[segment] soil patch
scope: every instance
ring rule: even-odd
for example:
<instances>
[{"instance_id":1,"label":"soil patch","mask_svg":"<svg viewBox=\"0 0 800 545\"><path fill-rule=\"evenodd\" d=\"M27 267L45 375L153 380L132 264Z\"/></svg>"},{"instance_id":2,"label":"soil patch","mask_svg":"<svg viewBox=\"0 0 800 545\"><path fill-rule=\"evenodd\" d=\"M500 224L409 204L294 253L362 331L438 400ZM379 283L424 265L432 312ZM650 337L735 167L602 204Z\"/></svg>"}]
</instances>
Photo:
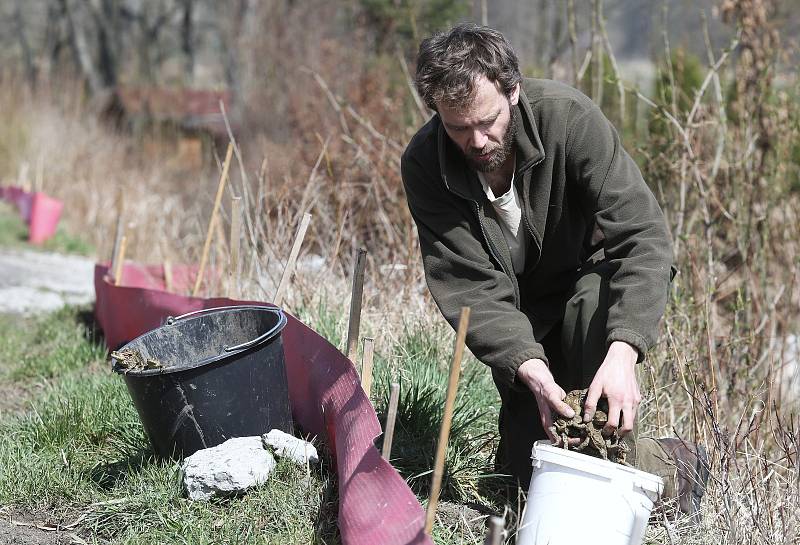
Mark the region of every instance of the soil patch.
<instances>
[{"instance_id":1,"label":"soil patch","mask_svg":"<svg viewBox=\"0 0 800 545\"><path fill-rule=\"evenodd\" d=\"M76 528L69 527L64 528L59 521L53 522L50 518L55 518L46 514L4 509L0 509L0 544L9 545L13 544L38 545L55 545L78 544L87 543L79 535Z\"/></svg>"}]
</instances>

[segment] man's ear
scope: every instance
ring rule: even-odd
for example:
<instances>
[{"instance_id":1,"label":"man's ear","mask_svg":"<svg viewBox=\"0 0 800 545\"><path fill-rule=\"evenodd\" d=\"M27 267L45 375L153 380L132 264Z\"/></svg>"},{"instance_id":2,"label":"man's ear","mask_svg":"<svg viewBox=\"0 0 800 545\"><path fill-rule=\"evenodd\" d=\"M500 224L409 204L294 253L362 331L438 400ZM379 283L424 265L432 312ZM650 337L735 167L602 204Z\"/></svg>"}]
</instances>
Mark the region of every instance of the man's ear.
<instances>
[{"instance_id":1,"label":"man's ear","mask_svg":"<svg viewBox=\"0 0 800 545\"><path fill-rule=\"evenodd\" d=\"M511 106L513 106L517 105L519 99L520 89L520 83L517 83L512 91L509 96L509 102Z\"/></svg>"}]
</instances>

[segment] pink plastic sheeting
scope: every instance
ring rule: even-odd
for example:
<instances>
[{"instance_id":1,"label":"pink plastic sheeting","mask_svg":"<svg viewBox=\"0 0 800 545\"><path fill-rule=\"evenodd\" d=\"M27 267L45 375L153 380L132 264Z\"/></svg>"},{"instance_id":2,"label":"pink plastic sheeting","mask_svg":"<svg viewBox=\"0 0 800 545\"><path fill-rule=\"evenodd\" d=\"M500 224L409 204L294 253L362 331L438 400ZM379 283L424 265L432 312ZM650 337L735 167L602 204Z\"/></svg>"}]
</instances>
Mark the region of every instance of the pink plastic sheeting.
<instances>
[{"instance_id":1,"label":"pink plastic sheeting","mask_svg":"<svg viewBox=\"0 0 800 545\"><path fill-rule=\"evenodd\" d=\"M20 215L29 228L29 242L36 244L41 244L53 236L56 231L63 207L63 203L41 192L29 193L18 186L0 187L0 199L7 201L16 207Z\"/></svg>"},{"instance_id":2,"label":"pink plastic sheeting","mask_svg":"<svg viewBox=\"0 0 800 545\"><path fill-rule=\"evenodd\" d=\"M63 207L63 203L41 192L37 192L33 194L30 216L29 231L29 242L33 244L41 244L55 235Z\"/></svg>"},{"instance_id":3,"label":"pink plastic sheeting","mask_svg":"<svg viewBox=\"0 0 800 545\"><path fill-rule=\"evenodd\" d=\"M412 491L392 466L382 458L373 443L381 428L373 408L360 385L360 380L352 363L333 346L296 318L287 313L288 322L282 334L284 344L290 399L294 419L305 432L323 438L332 451L336 462L339 488L339 527L343 543L349 545L433 544L424 533L425 513ZM167 316L175 316L201 309L240 304L266 304L262 302L240 301L224 298L201 299L163 291L164 282L163 269L129 264L124 267L121 283L118 287L107 280L108 265L95 266L96 316L110 348L115 348L162 324ZM172 266L173 285L180 291L189 285L194 273L191 268Z\"/></svg>"}]
</instances>

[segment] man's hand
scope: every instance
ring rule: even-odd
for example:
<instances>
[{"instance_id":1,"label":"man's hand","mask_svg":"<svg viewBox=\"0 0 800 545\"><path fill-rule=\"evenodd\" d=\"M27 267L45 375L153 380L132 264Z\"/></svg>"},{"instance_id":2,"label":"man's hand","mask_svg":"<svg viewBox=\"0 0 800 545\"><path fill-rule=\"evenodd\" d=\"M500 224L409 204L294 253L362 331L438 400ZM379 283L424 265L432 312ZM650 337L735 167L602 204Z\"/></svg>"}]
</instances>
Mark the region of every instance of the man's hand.
<instances>
[{"instance_id":1,"label":"man's hand","mask_svg":"<svg viewBox=\"0 0 800 545\"><path fill-rule=\"evenodd\" d=\"M573 409L562 400L567 396L563 389L556 384L545 362L539 359L532 359L524 362L517 370L517 376L533 393L536 399L543 427L548 436L555 444L561 440L554 435L551 429L553 422L552 414L553 410L567 418L571 418L575 416Z\"/></svg>"},{"instance_id":2,"label":"man's hand","mask_svg":"<svg viewBox=\"0 0 800 545\"><path fill-rule=\"evenodd\" d=\"M637 350L625 342L615 341L610 346L607 354L590 385L584 407L584 422L591 421L596 410L598 400L603 395L607 398L609 406L608 421L603 431L607 436L617 430L619 436L623 436L632 431L634 424L636 412L641 399L635 373L635 366L638 354Z\"/></svg>"}]
</instances>

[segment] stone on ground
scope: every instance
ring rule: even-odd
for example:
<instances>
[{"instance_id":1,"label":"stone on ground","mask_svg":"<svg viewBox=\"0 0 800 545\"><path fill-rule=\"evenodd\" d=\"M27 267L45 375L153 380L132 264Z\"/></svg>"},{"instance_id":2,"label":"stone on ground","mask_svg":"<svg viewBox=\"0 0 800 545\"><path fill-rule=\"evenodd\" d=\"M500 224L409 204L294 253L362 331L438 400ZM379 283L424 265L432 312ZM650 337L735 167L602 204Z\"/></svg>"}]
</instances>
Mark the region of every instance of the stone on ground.
<instances>
[{"instance_id":1,"label":"stone on ground","mask_svg":"<svg viewBox=\"0 0 800 545\"><path fill-rule=\"evenodd\" d=\"M305 465L309 463L316 463L320 460L316 449L311 443L295 437L278 429L274 429L262 436L264 445L272 449L277 456L290 459L301 465Z\"/></svg>"},{"instance_id":2,"label":"stone on ground","mask_svg":"<svg viewBox=\"0 0 800 545\"><path fill-rule=\"evenodd\" d=\"M241 494L249 488L266 482L276 463L272 454L265 449L259 436L232 438L218 446L198 451L185 459L181 467L184 485L191 500L207 500L216 495L232 495Z\"/></svg>"}]
</instances>

